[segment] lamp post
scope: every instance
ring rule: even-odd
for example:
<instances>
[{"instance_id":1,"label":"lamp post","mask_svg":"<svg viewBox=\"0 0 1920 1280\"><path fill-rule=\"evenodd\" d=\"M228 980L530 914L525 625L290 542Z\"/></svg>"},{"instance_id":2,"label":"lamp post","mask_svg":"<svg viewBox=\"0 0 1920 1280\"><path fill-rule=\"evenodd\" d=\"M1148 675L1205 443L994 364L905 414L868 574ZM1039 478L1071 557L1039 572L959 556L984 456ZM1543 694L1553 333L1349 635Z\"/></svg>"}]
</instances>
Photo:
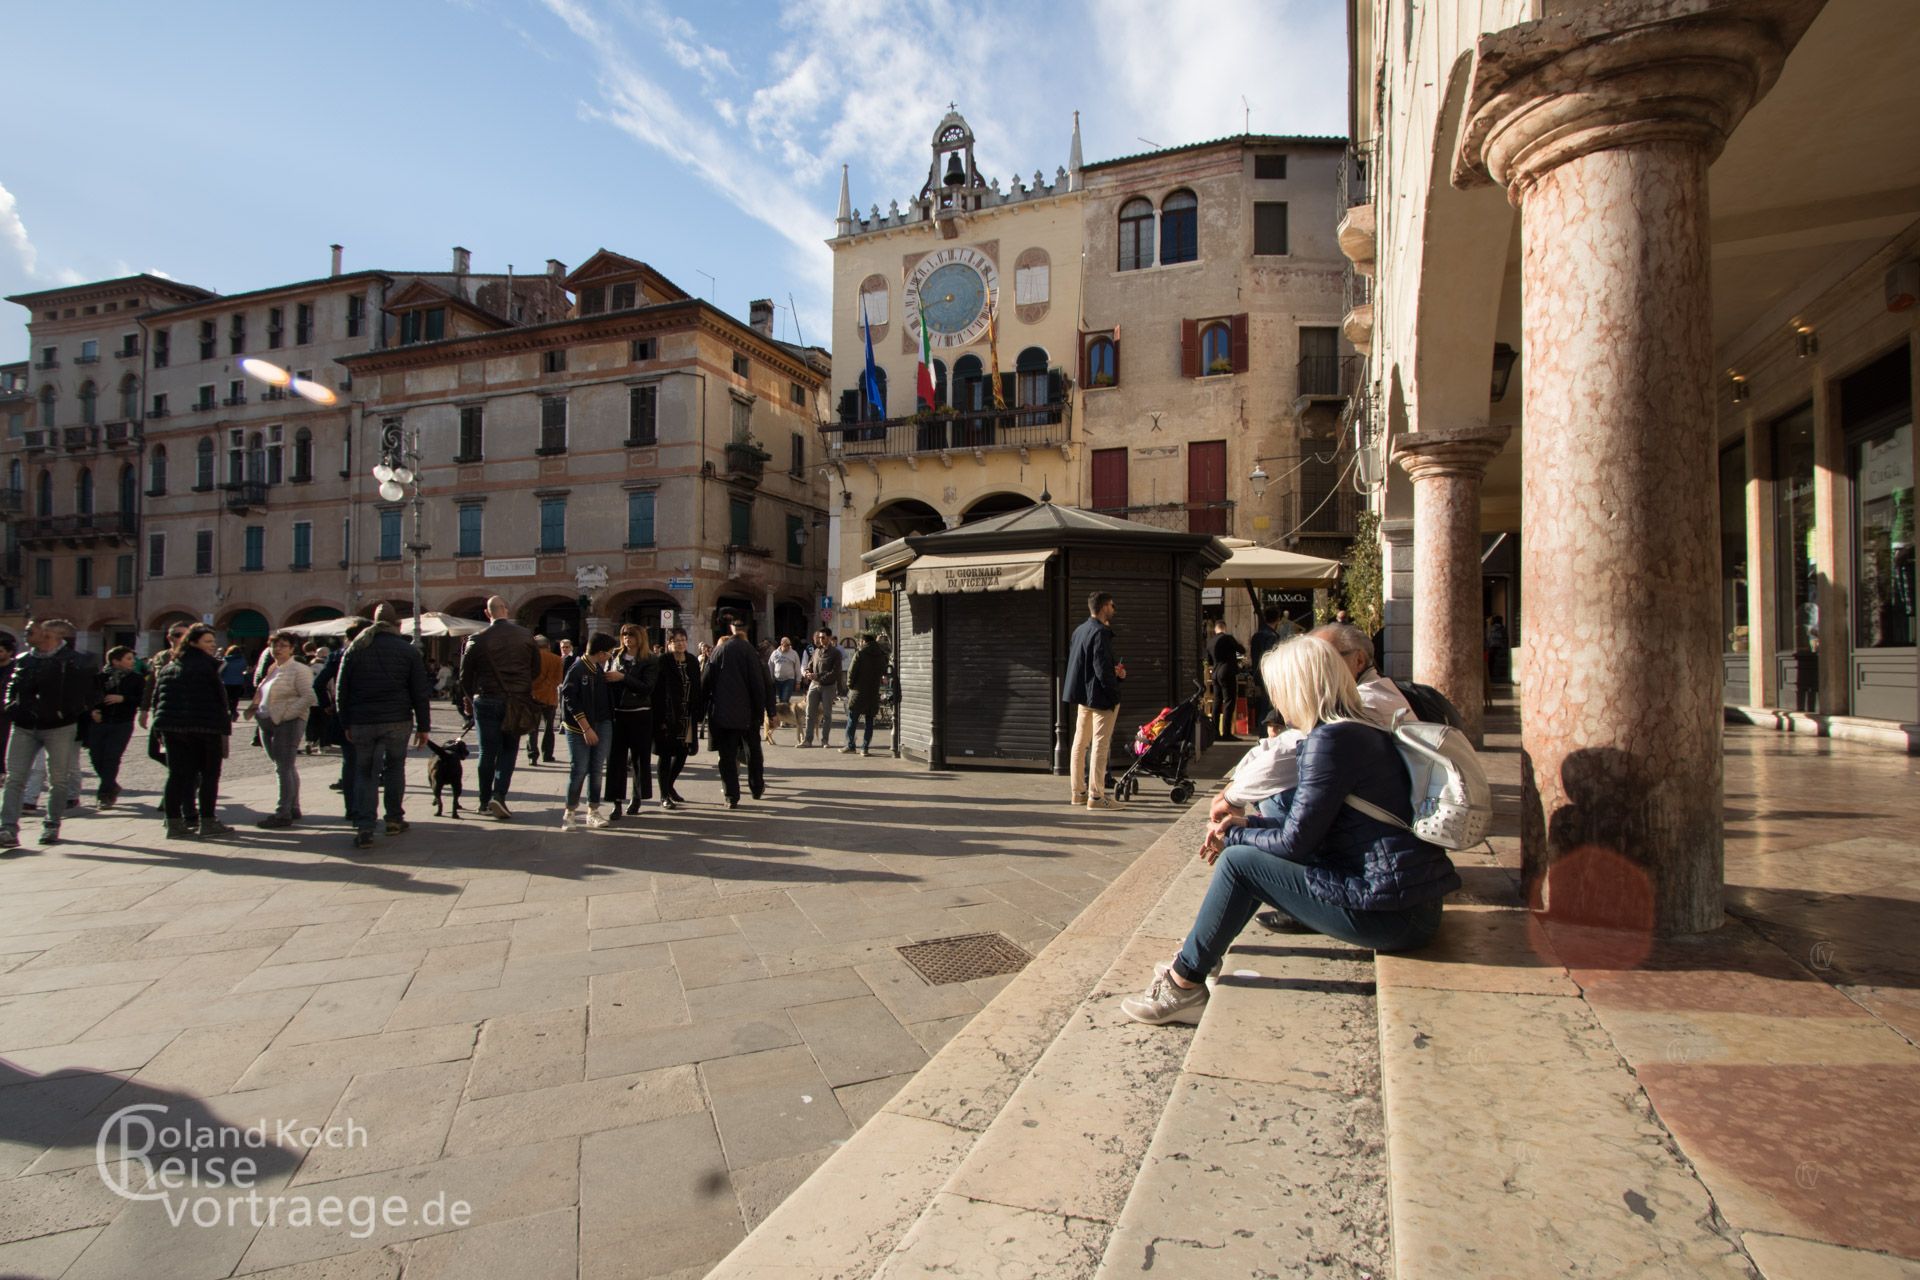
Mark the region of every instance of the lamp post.
<instances>
[{"instance_id":1,"label":"lamp post","mask_svg":"<svg viewBox=\"0 0 1920 1280\"><path fill-rule=\"evenodd\" d=\"M422 558L428 547L423 538L423 504L418 473L420 459L418 426L404 438L399 422L390 422L382 430L381 461L371 469L381 498L389 502L402 501L410 487L413 522L413 536L408 545L413 557L412 582L412 618L415 624L414 643L417 649L423 645L421 584Z\"/></svg>"}]
</instances>

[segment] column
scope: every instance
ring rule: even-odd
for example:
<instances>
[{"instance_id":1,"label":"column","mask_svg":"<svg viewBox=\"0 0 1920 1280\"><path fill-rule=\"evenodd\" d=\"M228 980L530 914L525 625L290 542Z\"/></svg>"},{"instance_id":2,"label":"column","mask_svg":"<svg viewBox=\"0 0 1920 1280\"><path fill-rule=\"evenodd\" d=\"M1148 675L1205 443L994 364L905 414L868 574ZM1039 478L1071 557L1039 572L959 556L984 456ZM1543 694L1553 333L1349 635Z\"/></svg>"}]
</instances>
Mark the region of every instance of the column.
<instances>
[{"instance_id":1,"label":"column","mask_svg":"<svg viewBox=\"0 0 1920 1280\"><path fill-rule=\"evenodd\" d=\"M1481 570L1481 487L1487 465L1504 445L1511 431L1503 426L1416 431L1396 442L1395 459L1414 482L1413 679L1439 689L1460 712L1476 747L1482 743L1486 672Z\"/></svg>"},{"instance_id":2,"label":"column","mask_svg":"<svg viewBox=\"0 0 1920 1280\"><path fill-rule=\"evenodd\" d=\"M1759 708L1778 706L1777 617L1778 569L1774 520L1775 480L1772 469L1772 432L1749 411L1745 416L1745 448L1748 472L1745 507L1747 532L1749 623L1749 688L1745 693L1746 704Z\"/></svg>"},{"instance_id":3,"label":"column","mask_svg":"<svg viewBox=\"0 0 1920 1280\"><path fill-rule=\"evenodd\" d=\"M1827 380L1816 360L1808 371L1814 414L1814 496L1815 516L1813 571L1817 581L1818 619L1818 712L1827 715L1845 715L1851 711L1851 677L1853 512L1847 453L1840 416L1838 383Z\"/></svg>"},{"instance_id":4,"label":"column","mask_svg":"<svg viewBox=\"0 0 1920 1280\"><path fill-rule=\"evenodd\" d=\"M1531 903L1552 918L1675 936L1722 925L1722 665L1717 609L1699 605L1717 595L1717 525L1706 172L1730 131L1776 78L1786 51L1820 7L1809 4L1688 12L1682 5L1592 6L1481 38L1455 181L1498 181L1521 212L1523 329L1525 361L1522 572L1529 616L1523 659L1522 838ZM1641 25L1612 30L1627 13Z\"/></svg>"}]
</instances>

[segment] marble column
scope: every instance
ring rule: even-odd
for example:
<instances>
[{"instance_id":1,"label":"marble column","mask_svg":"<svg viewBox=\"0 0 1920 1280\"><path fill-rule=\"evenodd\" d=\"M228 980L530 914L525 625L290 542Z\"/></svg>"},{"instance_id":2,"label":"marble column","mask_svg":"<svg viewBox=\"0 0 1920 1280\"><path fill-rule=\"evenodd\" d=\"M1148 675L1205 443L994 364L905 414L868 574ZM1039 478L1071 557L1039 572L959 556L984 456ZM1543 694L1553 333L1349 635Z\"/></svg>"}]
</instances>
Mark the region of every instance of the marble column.
<instances>
[{"instance_id":1,"label":"marble column","mask_svg":"<svg viewBox=\"0 0 1920 1280\"><path fill-rule=\"evenodd\" d=\"M1472 427L1456 429L1425 430L1401 437L1395 444L1395 459L1414 482L1413 679L1441 690L1460 712L1476 747L1482 740L1486 673L1481 568L1481 487L1487 466L1511 434L1508 427Z\"/></svg>"},{"instance_id":2,"label":"marble column","mask_svg":"<svg viewBox=\"0 0 1920 1280\"><path fill-rule=\"evenodd\" d=\"M1723 922L1721 639L1718 632L1717 523L1706 170L1734 126L1776 79L1787 50L1819 9L1818 0L1709 5L1631 0L1513 27L1481 38L1454 181L1501 183L1521 212L1523 329L1525 362L1522 572L1528 611L1523 661L1522 844L1531 903L1555 919L1676 935L1713 929Z\"/></svg>"}]
</instances>

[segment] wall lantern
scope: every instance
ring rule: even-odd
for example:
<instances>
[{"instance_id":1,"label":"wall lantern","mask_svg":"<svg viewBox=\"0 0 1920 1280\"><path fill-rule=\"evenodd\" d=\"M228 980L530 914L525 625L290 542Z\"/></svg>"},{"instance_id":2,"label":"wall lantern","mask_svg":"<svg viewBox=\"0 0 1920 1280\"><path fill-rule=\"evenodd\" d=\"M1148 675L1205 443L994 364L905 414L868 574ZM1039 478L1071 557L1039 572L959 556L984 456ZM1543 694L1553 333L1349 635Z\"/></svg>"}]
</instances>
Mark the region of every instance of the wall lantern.
<instances>
[{"instance_id":1,"label":"wall lantern","mask_svg":"<svg viewBox=\"0 0 1920 1280\"><path fill-rule=\"evenodd\" d=\"M1253 495L1256 499L1264 497L1270 477L1261 464L1257 462L1249 477Z\"/></svg>"},{"instance_id":2,"label":"wall lantern","mask_svg":"<svg viewBox=\"0 0 1920 1280\"><path fill-rule=\"evenodd\" d=\"M1494 349L1491 382L1491 401L1500 402L1507 392L1513 369L1519 353L1506 343L1497 343Z\"/></svg>"},{"instance_id":3,"label":"wall lantern","mask_svg":"<svg viewBox=\"0 0 1920 1280\"><path fill-rule=\"evenodd\" d=\"M1796 330L1798 342L1798 356L1804 360L1818 353L1818 341L1817 336L1813 328L1807 325L1799 325Z\"/></svg>"},{"instance_id":4,"label":"wall lantern","mask_svg":"<svg viewBox=\"0 0 1920 1280\"><path fill-rule=\"evenodd\" d=\"M1732 377L1732 399L1734 403L1743 403L1749 398L1749 389L1747 379L1743 376L1734 373Z\"/></svg>"}]
</instances>

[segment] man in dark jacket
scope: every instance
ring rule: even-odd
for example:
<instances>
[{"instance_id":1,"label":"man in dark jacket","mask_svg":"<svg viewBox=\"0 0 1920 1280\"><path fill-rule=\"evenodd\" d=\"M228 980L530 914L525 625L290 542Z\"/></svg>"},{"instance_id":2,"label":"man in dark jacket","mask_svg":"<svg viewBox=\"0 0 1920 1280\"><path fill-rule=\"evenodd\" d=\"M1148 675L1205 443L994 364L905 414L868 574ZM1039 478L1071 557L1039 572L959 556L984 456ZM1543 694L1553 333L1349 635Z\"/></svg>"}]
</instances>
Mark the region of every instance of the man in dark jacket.
<instances>
[{"instance_id":1,"label":"man in dark jacket","mask_svg":"<svg viewBox=\"0 0 1920 1280\"><path fill-rule=\"evenodd\" d=\"M772 682L766 665L747 637L745 625L737 619L728 618L729 635L721 640L707 663L702 678L711 734L719 756L719 769L729 809L738 807L740 800L738 764L741 753L746 753L750 794L757 800L764 794L764 763L759 731L771 708Z\"/></svg>"},{"instance_id":2,"label":"man in dark jacket","mask_svg":"<svg viewBox=\"0 0 1920 1280\"><path fill-rule=\"evenodd\" d=\"M879 708L881 688L887 675L889 653L887 648L876 636L864 635L860 639L860 646L848 670L849 697L844 752L850 754L855 750L853 739L856 723L864 716L864 733L861 750L863 755L870 757L874 720Z\"/></svg>"},{"instance_id":3,"label":"man in dark jacket","mask_svg":"<svg viewBox=\"0 0 1920 1280\"><path fill-rule=\"evenodd\" d=\"M844 653L835 642L831 631L823 628L815 634L814 643L803 664L803 675L808 682L806 698L807 717L800 746L811 747L817 728L822 748L830 746L834 708L845 670Z\"/></svg>"},{"instance_id":4,"label":"man in dark jacket","mask_svg":"<svg viewBox=\"0 0 1920 1280\"><path fill-rule=\"evenodd\" d=\"M3 701L11 724L4 801L0 801L0 848L18 847L18 823L29 773L38 755L45 751L49 788L41 838L42 845L57 843L76 761L76 734L79 721L100 704L101 684L97 662L71 647L75 630L68 620L56 619L31 623L27 631L28 652L15 661Z\"/></svg>"},{"instance_id":5,"label":"man in dark jacket","mask_svg":"<svg viewBox=\"0 0 1920 1280\"><path fill-rule=\"evenodd\" d=\"M138 708L145 699L146 679L135 667L135 655L131 647L117 646L107 652L107 667L103 671L103 697L99 708L91 712L92 724L88 732L87 748L98 782L97 800L101 809L110 808L116 803L121 791L117 780L119 767L131 737Z\"/></svg>"},{"instance_id":6,"label":"man in dark jacket","mask_svg":"<svg viewBox=\"0 0 1920 1280\"><path fill-rule=\"evenodd\" d=\"M349 817L355 826L354 849L367 849L373 844L377 787L384 785L386 832L392 836L410 828L404 817L405 761L410 727L414 746L426 746L430 730L431 688L419 650L398 633L391 609L383 604L376 610L373 623L356 635L347 647L336 682L336 701L344 730L354 747L356 769L349 796Z\"/></svg>"},{"instance_id":7,"label":"man in dark jacket","mask_svg":"<svg viewBox=\"0 0 1920 1280\"><path fill-rule=\"evenodd\" d=\"M1215 736L1218 741L1232 741L1236 739L1232 731L1238 695L1239 662L1245 651L1224 620L1214 622L1214 635L1207 654L1212 665L1212 681L1215 700Z\"/></svg>"},{"instance_id":8,"label":"man in dark jacket","mask_svg":"<svg viewBox=\"0 0 1920 1280\"><path fill-rule=\"evenodd\" d=\"M1088 597L1089 617L1076 631L1072 638L1064 684L1064 701L1077 708L1070 771L1070 803L1094 809L1118 808L1120 803L1105 794L1105 781L1120 694L1120 682L1125 679L1125 667L1115 659L1111 624L1117 610L1111 594L1097 591Z\"/></svg>"},{"instance_id":9,"label":"man in dark jacket","mask_svg":"<svg viewBox=\"0 0 1920 1280\"><path fill-rule=\"evenodd\" d=\"M1248 661L1253 677L1250 699L1250 724L1263 725L1271 706L1260 669L1264 656L1281 640L1276 628L1281 612L1275 605L1261 609L1260 624L1251 637L1248 650Z\"/></svg>"},{"instance_id":10,"label":"man in dark jacket","mask_svg":"<svg viewBox=\"0 0 1920 1280\"><path fill-rule=\"evenodd\" d=\"M466 714L477 723L480 745L477 769L480 807L502 822L513 818L505 803L516 760L520 735L504 733L503 724L509 698L530 698L534 680L540 669L540 650L530 632L511 620L511 610L504 598L495 595L486 602L490 626L471 639L461 659L460 683L467 696Z\"/></svg>"}]
</instances>

